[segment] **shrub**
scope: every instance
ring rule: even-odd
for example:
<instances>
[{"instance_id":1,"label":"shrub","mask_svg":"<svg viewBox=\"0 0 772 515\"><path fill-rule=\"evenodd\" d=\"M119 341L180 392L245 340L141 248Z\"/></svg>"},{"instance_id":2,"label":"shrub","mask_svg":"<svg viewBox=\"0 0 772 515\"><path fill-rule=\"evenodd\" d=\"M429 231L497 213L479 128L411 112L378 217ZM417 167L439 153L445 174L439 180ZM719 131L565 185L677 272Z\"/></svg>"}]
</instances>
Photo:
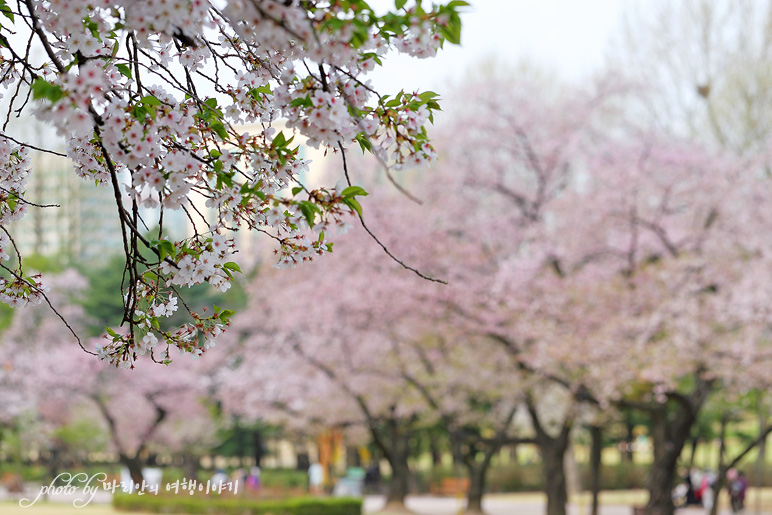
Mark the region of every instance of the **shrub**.
<instances>
[{"instance_id":1,"label":"shrub","mask_svg":"<svg viewBox=\"0 0 772 515\"><path fill-rule=\"evenodd\" d=\"M118 511L138 511L154 513L183 513L193 515L201 514L208 515L362 515L362 500L349 498L298 498L282 500L257 500L232 497L222 498L206 498L198 496L177 495L173 496L149 494L140 496L135 494L114 494L113 505Z\"/></svg>"},{"instance_id":2,"label":"shrub","mask_svg":"<svg viewBox=\"0 0 772 515\"><path fill-rule=\"evenodd\" d=\"M262 469L261 474L261 482L263 486L271 488L282 488L286 489L305 488L307 484L307 474L304 470L286 469Z\"/></svg>"}]
</instances>

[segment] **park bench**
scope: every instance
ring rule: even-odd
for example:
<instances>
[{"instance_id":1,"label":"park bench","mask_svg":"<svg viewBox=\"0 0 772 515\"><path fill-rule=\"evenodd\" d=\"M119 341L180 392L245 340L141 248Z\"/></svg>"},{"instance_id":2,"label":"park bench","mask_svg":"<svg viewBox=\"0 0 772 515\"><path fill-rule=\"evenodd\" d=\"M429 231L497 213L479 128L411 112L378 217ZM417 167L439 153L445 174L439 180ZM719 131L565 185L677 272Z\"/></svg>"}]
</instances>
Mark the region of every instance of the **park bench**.
<instances>
[{"instance_id":1,"label":"park bench","mask_svg":"<svg viewBox=\"0 0 772 515\"><path fill-rule=\"evenodd\" d=\"M0 485L4 486L9 493L15 494L19 493L23 493L24 489L22 479L20 475L9 472L5 472L0 479Z\"/></svg>"},{"instance_id":2,"label":"park bench","mask_svg":"<svg viewBox=\"0 0 772 515\"><path fill-rule=\"evenodd\" d=\"M469 478L463 478L447 477L449 478L444 478L438 483L432 484L431 492L436 495L449 496L456 496L466 494L469 488Z\"/></svg>"}]
</instances>

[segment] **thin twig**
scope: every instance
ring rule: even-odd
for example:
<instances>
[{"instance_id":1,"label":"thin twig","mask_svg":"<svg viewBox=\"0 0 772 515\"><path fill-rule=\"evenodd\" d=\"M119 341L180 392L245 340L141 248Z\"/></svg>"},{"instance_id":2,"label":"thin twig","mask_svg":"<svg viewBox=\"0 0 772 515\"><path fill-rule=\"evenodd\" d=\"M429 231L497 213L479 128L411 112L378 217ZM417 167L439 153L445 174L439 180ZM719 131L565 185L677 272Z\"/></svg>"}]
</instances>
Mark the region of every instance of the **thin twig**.
<instances>
[{"instance_id":1,"label":"thin twig","mask_svg":"<svg viewBox=\"0 0 772 515\"><path fill-rule=\"evenodd\" d=\"M35 146L28 143L22 142L4 133L0 133L0 137L2 137L20 145L26 147L42 152L48 153L62 157L68 157L66 154L51 150Z\"/></svg>"},{"instance_id":2,"label":"thin twig","mask_svg":"<svg viewBox=\"0 0 772 515\"><path fill-rule=\"evenodd\" d=\"M418 270L408 265L394 255L378 238L367 226L361 214L356 213L362 226L371 237L383 250L390 258L404 268L413 272L420 277L426 280L443 284L447 284L447 281L431 277L424 274ZM349 176L348 171L348 166L345 151L341 145L341 156L344 170L347 180Z\"/></svg>"},{"instance_id":3,"label":"thin twig","mask_svg":"<svg viewBox=\"0 0 772 515\"><path fill-rule=\"evenodd\" d=\"M424 274L418 270L408 265L393 255L390 251L377 237L367 226L362 216L358 215L361 225L372 238L384 251L390 258L404 268L413 272L420 277L426 280L443 284L448 284L447 281L431 277Z\"/></svg>"},{"instance_id":4,"label":"thin twig","mask_svg":"<svg viewBox=\"0 0 772 515\"><path fill-rule=\"evenodd\" d=\"M45 301L49 307L57 316L61 320L77 341L82 350L93 355L97 355L97 353L87 350L74 330L67 321L54 307L46 294L39 288L25 279L14 271L2 264L0 264L0 268L4 269L20 281L25 283L32 289L36 291Z\"/></svg>"}]
</instances>

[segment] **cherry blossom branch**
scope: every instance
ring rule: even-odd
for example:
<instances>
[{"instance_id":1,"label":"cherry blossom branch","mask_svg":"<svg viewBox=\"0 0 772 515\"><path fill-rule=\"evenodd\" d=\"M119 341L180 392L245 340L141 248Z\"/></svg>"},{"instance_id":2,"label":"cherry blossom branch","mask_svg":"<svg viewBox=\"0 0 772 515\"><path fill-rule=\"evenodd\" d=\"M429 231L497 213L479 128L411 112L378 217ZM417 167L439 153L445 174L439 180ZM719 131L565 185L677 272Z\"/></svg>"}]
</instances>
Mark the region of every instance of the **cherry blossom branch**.
<instances>
[{"instance_id":1,"label":"cherry blossom branch","mask_svg":"<svg viewBox=\"0 0 772 515\"><path fill-rule=\"evenodd\" d=\"M361 225L370 236L382 249L390 258L404 268L414 273L423 279L433 282L444 284L447 284L447 281L431 277L408 265L394 255L378 238L367 226L362 215L358 213L356 213ZM341 152L344 171L348 178L348 166L345 151Z\"/></svg>"},{"instance_id":2,"label":"cherry blossom branch","mask_svg":"<svg viewBox=\"0 0 772 515\"><path fill-rule=\"evenodd\" d=\"M18 280L26 284L27 285L43 298L53 313L60 319L77 341L82 350L87 353L93 355L97 354L86 349L77 334L67 321L52 304L50 300L44 291L28 281L11 269L1 263L0 262L0 267L12 275Z\"/></svg>"}]
</instances>

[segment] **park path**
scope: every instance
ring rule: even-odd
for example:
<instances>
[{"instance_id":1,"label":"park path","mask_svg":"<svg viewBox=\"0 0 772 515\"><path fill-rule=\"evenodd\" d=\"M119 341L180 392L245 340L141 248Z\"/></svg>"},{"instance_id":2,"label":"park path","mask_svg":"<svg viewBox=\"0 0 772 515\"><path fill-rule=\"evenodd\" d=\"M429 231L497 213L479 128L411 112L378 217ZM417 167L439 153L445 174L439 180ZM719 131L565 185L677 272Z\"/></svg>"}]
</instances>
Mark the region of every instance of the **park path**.
<instances>
[{"instance_id":1,"label":"park path","mask_svg":"<svg viewBox=\"0 0 772 515\"><path fill-rule=\"evenodd\" d=\"M524 499L511 496L504 496L488 495L483 502L483 509L487 515L543 515L545 511L545 502L537 499ZM418 515L458 515L465 502L455 498L425 496L409 496L406 502L407 508ZM364 514L374 514L384 507L385 499L381 496L366 496L364 506ZM632 506L616 505L602 505L599 511L601 515L632 515ZM568 515L582 515L589 514L589 506L571 504L568 508ZM689 508L676 511L676 515L704 515L706 510L698 508ZM720 515L731 515L730 510L720 511ZM754 511L750 509L745 511L745 515L753 515ZM768 512L761 515L772 515Z\"/></svg>"}]
</instances>

